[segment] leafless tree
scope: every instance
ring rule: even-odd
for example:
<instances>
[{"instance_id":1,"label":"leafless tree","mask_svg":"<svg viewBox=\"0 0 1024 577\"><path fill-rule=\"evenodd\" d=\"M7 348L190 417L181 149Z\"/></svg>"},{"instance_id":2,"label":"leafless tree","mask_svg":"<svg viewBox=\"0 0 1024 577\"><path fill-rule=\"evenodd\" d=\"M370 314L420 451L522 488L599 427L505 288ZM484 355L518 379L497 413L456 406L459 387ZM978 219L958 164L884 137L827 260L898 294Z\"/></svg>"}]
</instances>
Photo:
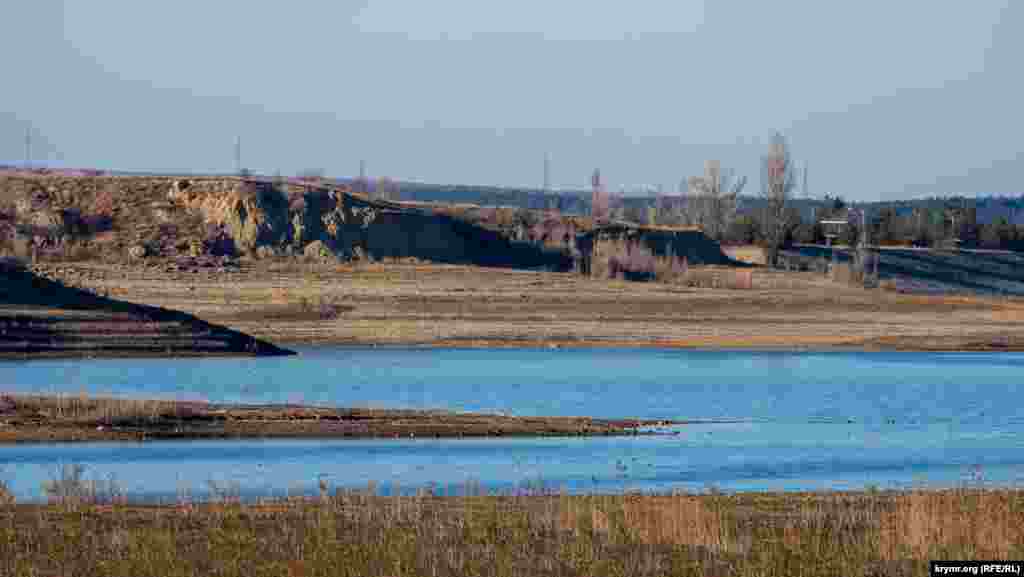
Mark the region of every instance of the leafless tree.
<instances>
[{"instance_id":1,"label":"leafless tree","mask_svg":"<svg viewBox=\"0 0 1024 577\"><path fill-rule=\"evenodd\" d=\"M692 226L700 226L709 237L720 240L736 217L737 198L746 184L746 177L738 177L730 170L722 170L717 161L706 161L705 166L705 175L688 178L688 192L678 217L682 224Z\"/></svg>"},{"instance_id":2,"label":"leafless tree","mask_svg":"<svg viewBox=\"0 0 1024 577\"><path fill-rule=\"evenodd\" d=\"M795 212L787 210L788 200L797 186L796 173L785 138L777 132L769 146L768 154L762 158L762 180L761 195L767 201L761 221L763 236L767 243L767 258L769 266L775 266L778 262L778 253L784 242L786 233L794 223Z\"/></svg>"},{"instance_id":3,"label":"leafless tree","mask_svg":"<svg viewBox=\"0 0 1024 577\"><path fill-rule=\"evenodd\" d=\"M591 178L592 188L591 213L595 227L598 223L606 223L609 218L609 197L604 188L599 169L595 169Z\"/></svg>"}]
</instances>

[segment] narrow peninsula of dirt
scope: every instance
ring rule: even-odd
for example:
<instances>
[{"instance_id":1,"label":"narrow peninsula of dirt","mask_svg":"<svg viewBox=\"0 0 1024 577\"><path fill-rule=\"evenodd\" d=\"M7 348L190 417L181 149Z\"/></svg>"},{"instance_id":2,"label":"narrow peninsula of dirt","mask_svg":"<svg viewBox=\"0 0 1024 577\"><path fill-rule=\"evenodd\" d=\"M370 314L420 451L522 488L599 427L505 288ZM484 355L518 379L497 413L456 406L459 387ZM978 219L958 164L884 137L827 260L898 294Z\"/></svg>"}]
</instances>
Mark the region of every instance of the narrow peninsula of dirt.
<instances>
[{"instance_id":1,"label":"narrow peninsula of dirt","mask_svg":"<svg viewBox=\"0 0 1024 577\"><path fill-rule=\"evenodd\" d=\"M502 415L457 413L441 411L316 407L284 405L234 405L176 401L147 401L76 397L0 395L0 442L44 442L243 438L434 438L528 436L587 436L644 434L656 427L675 424L667 421L628 419L596 419L584 417L521 417Z\"/></svg>"}]
</instances>

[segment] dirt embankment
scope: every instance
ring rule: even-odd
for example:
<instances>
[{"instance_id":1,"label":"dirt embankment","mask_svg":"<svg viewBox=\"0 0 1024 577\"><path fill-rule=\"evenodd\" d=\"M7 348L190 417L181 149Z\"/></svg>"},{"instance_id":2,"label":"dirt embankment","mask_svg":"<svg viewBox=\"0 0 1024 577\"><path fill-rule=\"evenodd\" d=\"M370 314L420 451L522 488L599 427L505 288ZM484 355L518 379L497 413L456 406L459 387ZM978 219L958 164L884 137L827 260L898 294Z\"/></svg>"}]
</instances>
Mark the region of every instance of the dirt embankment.
<instances>
[{"instance_id":1,"label":"dirt embankment","mask_svg":"<svg viewBox=\"0 0 1024 577\"><path fill-rule=\"evenodd\" d=\"M172 401L144 401L75 397L0 396L0 442L241 438L384 438L540 436L582 436L640 434L639 428L671 424L666 421L618 419L606 420L581 417L530 417L405 410L320 408L299 406L261 406L227 405Z\"/></svg>"},{"instance_id":2,"label":"dirt embankment","mask_svg":"<svg viewBox=\"0 0 1024 577\"><path fill-rule=\"evenodd\" d=\"M66 286L59 282L38 276L11 261L0 259L0 357L47 356L183 356L206 355L277 355L294 354L267 342L219 325L208 323L184 312L106 298L85 290Z\"/></svg>"},{"instance_id":3,"label":"dirt embankment","mask_svg":"<svg viewBox=\"0 0 1024 577\"><path fill-rule=\"evenodd\" d=\"M343 261L410 257L437 262L523 268L570 269L573 261L565 251L514 241L501 233L445 214L386 201L372 200L345 187L324 182L281 179L221 177L172 178L158 177L35 175L0 172L0 249L24 257L108 262L131 259L250 255L255 257L294 256L315 260Z\"/></svg>"}]
</instances>

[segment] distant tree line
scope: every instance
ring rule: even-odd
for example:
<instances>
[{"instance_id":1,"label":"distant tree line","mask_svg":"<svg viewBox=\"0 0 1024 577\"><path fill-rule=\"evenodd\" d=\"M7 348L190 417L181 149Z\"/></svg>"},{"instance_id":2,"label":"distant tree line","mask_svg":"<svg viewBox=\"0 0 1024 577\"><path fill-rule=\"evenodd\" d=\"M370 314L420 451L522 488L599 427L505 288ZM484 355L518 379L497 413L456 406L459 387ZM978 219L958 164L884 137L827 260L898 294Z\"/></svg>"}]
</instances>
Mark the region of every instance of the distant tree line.
<instances>
[{"instance_id":1,"label":"distant tree line","mask_svg":"<svg viewBox=\"0 0 1024 577\"><path fill-rule=\"evenodd\" d=\"M869 245L935 247L956 245L972 248L1024 251L1024 197L943 197L850 204L841 197L809 198L796 196L798 174L784 138L777 133L762 160L761 189L757 195L742 195L747 180L719 167L717 161L707 161L704 175L688 179L688 192L680 195L634 196L610 195L607 219L663 226L699 226L708 236L725 244L758 244L767 248L769 260L774 261L779 249L795 243L814 244L834 243L855 246L866 240ZM593 209L590 191L554 193L534 189L402 183L401 196L406 200L471 203L486 206L503 206L565 214L590 215ZM842 221L845 226L825 225L821 221Z\"/></svg>"}]
</instances>

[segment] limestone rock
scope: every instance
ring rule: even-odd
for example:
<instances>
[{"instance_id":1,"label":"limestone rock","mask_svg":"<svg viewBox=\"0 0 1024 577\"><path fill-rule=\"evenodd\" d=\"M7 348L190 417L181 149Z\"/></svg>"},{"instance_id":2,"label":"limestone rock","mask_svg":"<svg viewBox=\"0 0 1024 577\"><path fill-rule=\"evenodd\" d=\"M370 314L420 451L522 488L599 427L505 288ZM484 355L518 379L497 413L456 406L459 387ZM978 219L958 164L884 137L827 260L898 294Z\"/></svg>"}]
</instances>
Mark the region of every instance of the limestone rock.
<instances>
[{"instance_id":1,"label":"limestone rock","mask_svg":"<svg viewBox=\"0 0 1024 577\"><path fill-rule=\"evenodd\" d=\"M189 180L175 180L172 184L170 191L168 193L168 200L172 202L181 202L186 203L191 200L188 196L186 191L190 188L191 184Z\"/></svg>"},{"instance_id":2,"label":"limestone rock","mask_svg":"<svg viewBox=\"0 0 1024 577\"><path fill-rule=\"evenodd\" d=\"M146 246L139 244L137 244L130 247L128 251L129 256L133 259L141 259L147 256L148 252Z\"/></svg>"},{"instance_id":3,"label":"limestone rock","mask_svg":"<svg viewBox=\"0 0 1024 577\"><path fill-rule=\"evenodd\" d=\"M263 183L243 182L228 182L229 190L207 190L205 194L192 193L199 185L194 183L183 190L179 180L170 191L176 202L201 213L207 223L225 226L238 249L244 252L253 252L260 244L277 244L286 239L289 233L289 227L286 199Z\"/></svg>"}]
</instances>

